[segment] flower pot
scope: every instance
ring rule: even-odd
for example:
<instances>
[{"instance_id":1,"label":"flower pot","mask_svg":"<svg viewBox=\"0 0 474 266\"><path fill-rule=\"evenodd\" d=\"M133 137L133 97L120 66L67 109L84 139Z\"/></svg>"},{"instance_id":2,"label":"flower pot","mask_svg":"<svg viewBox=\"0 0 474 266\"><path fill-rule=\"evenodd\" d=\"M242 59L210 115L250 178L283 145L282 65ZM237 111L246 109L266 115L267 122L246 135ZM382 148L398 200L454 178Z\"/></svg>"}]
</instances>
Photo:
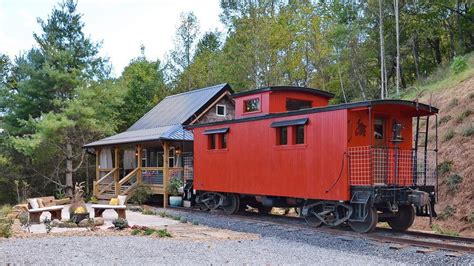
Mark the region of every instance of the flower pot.
<instances>
[{"instance_id":1,"label":"flower pot","mask_svg":"<svg viewBox=\"0 0 474 266\"><path fill-rule=\"evenodd\" d=\"M178 207L182 206L182 197L180 196L170 196L169 199L169 204L170 206L174 206Z\"/></svg>"}]
</instances>

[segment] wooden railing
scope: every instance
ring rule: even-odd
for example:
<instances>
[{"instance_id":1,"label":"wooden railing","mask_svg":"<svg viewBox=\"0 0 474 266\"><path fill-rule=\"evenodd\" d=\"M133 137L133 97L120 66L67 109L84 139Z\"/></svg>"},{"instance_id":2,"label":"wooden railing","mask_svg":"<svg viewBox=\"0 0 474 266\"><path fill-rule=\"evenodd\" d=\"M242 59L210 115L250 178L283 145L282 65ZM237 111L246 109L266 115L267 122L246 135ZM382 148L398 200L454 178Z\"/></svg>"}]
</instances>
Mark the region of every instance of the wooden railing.
<instances>
[{"instance_id":1,"label":"wooden railing","mask_svg":"<svg viewBox=\"0 0 474 266\"><path fill-rule=\"evenodd\" d=\"M96 197L106 192L107 191L113 190L114 184L115 184L116 174L119 170L115 168L110 168L106 169L102 169L98 172L110 171L98 180L94 182L94 194Z\"/></svg>"}]
</instances>

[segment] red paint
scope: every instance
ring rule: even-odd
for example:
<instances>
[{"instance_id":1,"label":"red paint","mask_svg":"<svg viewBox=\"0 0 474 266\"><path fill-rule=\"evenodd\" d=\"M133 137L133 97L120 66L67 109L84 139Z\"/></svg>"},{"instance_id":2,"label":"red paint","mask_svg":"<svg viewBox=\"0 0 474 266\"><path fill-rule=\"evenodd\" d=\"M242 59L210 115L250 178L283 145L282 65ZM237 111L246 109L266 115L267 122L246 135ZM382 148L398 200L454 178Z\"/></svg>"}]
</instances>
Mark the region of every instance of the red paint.
<instances>
[{"instance_id":1,"label":"red paint","mask_svg":"<svg viewBox=\"0 0 474 266\"><path fill-rule=\"evenodd\" d=\"M247 117L251 117L264 115L272 113L279 113L286 112L286 99L300 100L311 101L313 107L318 107L327 106L329 99L325 97L306 92L290 90L266 91L243 96L234 96L236 109L235 118L237 119ZM256 98L260 99L260 110L256 112L245 112L244 102L251 99L255 99Z\"/></svg>"},{"instance_id":2,"label":"red paint","mask_svg":"<svg viewBox=\"0 0 474 266\"><path fill-rule=\"evenodd\" d=\"M386 118L386 131L388 140L392 139L391 130L393 121L396 120L403 125L402 134L405 140L397 145L402 149L408 151L412 148L412 117L421 112L412 107L403 105L376 105L371 110L372 116L370 120L368 108L343 109L273 118L263 118L257 120L198 127L194 128L194 151L195 157L194 188L198 190L260 195L332 200L350 200L349 171L347 153L349 147L370 147L373 143L373 124L376 117L382 116ZM305 126L305 144L292 144L294 130L288 130L288 145L277 146L277 129L271 127L272 122L297 119L308 117L309 121ZM262 105L261 115L280 111L287 97L303 97L302 94L295 95L288 93L267 93L261 93ZM222 128L229 127L226 149L208 150L208 136L203 134L205 130ZM243 101L257 96L248 95L236 99L236 112L242 117ZM303 99L314 97L314 104L321 105L326 103L318 97L305 95ZM359 123L365 126L365 132L356 134ZM412 177L407 175L404 180L400 181L401 185L408 184ZM387 141L387 147L394 147L393 143ZM405 170L409 171L412 165L405 165ZM389 160L388 165L394 165Z\"/></svg>"}]
</instances>

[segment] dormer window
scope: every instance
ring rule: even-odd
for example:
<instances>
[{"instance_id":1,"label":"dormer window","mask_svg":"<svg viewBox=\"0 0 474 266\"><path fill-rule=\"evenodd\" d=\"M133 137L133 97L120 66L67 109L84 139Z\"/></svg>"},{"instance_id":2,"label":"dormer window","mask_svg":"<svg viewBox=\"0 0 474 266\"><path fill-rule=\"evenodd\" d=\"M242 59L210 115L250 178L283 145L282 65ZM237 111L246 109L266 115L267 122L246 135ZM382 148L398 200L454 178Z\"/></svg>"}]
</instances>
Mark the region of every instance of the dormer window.
<instances>
[{"instance_id":1,"label":"dormer window","mask_svg":"<svg viewBox=\"0 0 474 266\"><path fill-rule=\"evenodd\" d=\"M260 98L251 98L253 99L245 100L244 103L244 112L248 113L249 112L255 112L260 110Z\"/></svg>"},{"instance_id":2,"label":"dormer window","mask_svg":"<svg viewBox=\"0 0 474 266\"><path fill-rule=\"evenodd\" d=\"M217 105L216 108L216 115L221 117L225 117L226 115L226 106L224 105Z\"/></svg>"}]
</instances>

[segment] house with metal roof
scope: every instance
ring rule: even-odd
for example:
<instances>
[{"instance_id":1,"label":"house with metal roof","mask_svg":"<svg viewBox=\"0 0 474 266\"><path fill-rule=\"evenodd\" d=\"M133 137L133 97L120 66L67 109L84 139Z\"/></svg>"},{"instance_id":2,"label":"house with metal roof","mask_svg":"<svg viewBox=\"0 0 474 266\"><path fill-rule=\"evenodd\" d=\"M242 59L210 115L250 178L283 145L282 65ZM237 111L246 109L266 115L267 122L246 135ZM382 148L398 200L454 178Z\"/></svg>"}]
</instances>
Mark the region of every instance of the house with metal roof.
<instances>
[{"instance_id":1,"label":"house with metal roof","mask_svg":"<svg viewBox=\"0 0 474 266\"><path fill-rule=\"evenodd\" d=\"M185 179L192 178L193 172L193 134L183 127L201 122L212 122L233 119L235 112L234 103L230 96L234 92L228 84L221 84L209 87L169 96L164 99L124 132L88 144L83 147L96 153L96 179L94 183L94 196L100 199L109 199L118 195L125 195L133 193L134 189L141 184L149 186L154 194L163 195L163 202L166 207L168 194L168 182L174 178Z\"/></svg>"}]
</instances>

